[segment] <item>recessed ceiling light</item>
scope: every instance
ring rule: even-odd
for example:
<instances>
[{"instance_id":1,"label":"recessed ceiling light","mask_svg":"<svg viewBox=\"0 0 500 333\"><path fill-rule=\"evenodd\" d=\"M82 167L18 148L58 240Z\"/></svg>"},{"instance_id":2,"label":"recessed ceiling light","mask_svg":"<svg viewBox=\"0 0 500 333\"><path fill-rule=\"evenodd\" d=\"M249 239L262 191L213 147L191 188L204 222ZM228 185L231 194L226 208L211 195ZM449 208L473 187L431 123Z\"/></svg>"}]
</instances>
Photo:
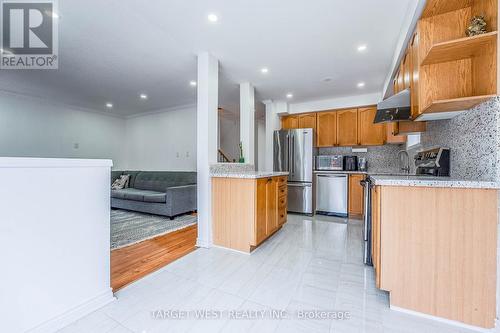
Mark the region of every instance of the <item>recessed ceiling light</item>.
<instances>
[{"instance_id":1,"label":"recessed ceiling light","mask_svg":"<svg viewBox=\"0 0 500 333\"><path fill-rule=\"evenodd\" d=\"M210 22L214 23L218 21L218 19L217 15L216 15L212 13L209 13L207 17Z\"/></svg>"},{"instance_id":2,"label":"recessed ceiling light","mask_svg":"<svg viewBox=\"0 0 500 333\"><path fill-rule=\"evenodd\" d=\"M357 85L358 88L363 88L365 85L365 83L363 82L359 82Z\"/></svg>"},{"instance_id":3,"label":"recessed ceiling light","mask_svg":"<svg viewBox=\"0 0 500 333\"><path fill-rule=\"evenodd\" d=\"M107 104L106 102L106 107L109 108L113 108L113 104L108 102Z\"/></svg>"},{"instance_id":4,"label":"recessed ceiling light","mask_svg":"<svg viewBox=\"0 0 500 333\"><path fill-rule=\"evenodd\" d=\"M147 94L143 93L141 93L140 96L140 98L144 100L148 99L148 98Z\"/></svg>"},{"instance_id":5,"label":"recessed ceiling light","mask_svg":"<svg viewBox=\"0 0 500 333\"><path fill-rule=\"evenodd\" d=\"M359 51L357 52L362 52L366 50L367 49L367 45L363 44L364 45L359 45L357 49Z\"/></svg>"},{"instance_id":6,"label":"recessed ceiling light","mask_svg":"<svg viewBox=\"0 0 500 333\"><path fill-rule=\"evenodd\" d=\"M266 74L269 72L268 68L265 67L261 69L261 73Z\"/></svg>"},{"instance_id":7,"label":"recessed ceiling light","mask_svg":"<svg viewBox=\"0 0 500 333\"><path fill-rule=\"evenodd\" d=\"M293 94L292 93L288 93L287 92L286 97L290 99L291 98L293 98Z\"/></svg>"},{"instance_id":8,"label":"recessed ceiling light","mask_svg":"<svg viewBox=\"0 0 500 333\"><path fill-rule=\"evenodd\" d=\"M197 85L197 82L193 80L189 82L190 86L194 86L193 87Z\"/></svg>"}]
</instances>

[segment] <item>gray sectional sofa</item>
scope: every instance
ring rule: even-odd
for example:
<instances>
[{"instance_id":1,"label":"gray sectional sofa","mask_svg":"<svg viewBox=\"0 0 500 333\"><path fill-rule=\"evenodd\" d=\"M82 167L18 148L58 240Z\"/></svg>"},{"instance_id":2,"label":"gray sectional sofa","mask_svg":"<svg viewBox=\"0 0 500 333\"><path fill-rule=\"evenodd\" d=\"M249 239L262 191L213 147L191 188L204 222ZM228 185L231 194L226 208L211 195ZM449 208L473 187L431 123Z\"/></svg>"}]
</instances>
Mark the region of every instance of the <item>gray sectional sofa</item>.
<instances>
[{"instance_id":1,"label":"gray sectional sofa","mask_svg":"<svg viewBox=\"0 0 500 333\"><path fill-rule=\"evenodd\" d=\"M111 183L121 175L126 174L130 175L130 179L128 188L115 190L111 190L111 207L166 216L170 217L171 219L177 215L197 211L196 183L197 181L196 172L154 171L112 171L111 178Z\"/></svg>"}]
</instances>

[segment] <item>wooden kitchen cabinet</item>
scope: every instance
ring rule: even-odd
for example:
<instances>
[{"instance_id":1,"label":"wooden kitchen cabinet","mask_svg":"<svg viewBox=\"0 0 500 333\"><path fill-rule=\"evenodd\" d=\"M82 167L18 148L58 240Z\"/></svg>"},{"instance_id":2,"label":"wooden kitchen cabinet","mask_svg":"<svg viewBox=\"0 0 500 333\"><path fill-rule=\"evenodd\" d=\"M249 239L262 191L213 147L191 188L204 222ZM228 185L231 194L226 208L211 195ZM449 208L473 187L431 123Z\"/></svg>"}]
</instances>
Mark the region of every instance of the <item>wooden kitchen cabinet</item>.
<instances>
[{"instance_id":1,"label":"wooden kitchen cabinet","mask_svg":"<svg viewBox=\"0 0 500 333\"><path fill-rule=\"evenodd\" d=\"M385 124L374 124L373 122L377 111L377 107L358 108L358 123L359 143L360 145L369 146L383 145L385 141Z\"/></svg>"},{"instance_id":2,"label":"wooden kitchen cabinet","mask_svg":"<svg viewBox=\"0 0 500 333\"><path fill-rule=\"evenodd\" d=\"M360 182L366 177L362 174L349 174L349 191L348 206L349 216L356 217L362 217L364 208L364 189Z\"/></svg>"},{"instance_id":3,"label":"wooden kitchen cabinet","mask_svg":"<svg viewBox=\"0 0 500 333\"><path fill-rule=\"evenodd\" d=\"M212 227L214 244L220 246L248 253L280 228L287 221L287 177L278 176L256 179L228 178L212 177Z\"/></svg>"},{"instance_id":4,"label":"wooden kitchen cabinet","mask_svg":"<svg viewBox=\"0 0 500 333\"><path fill-rule=\"evenodd\" d=\"M270 235L278 229L278 201L277 182L277 178L267 178L266 181L266 235Z\"/></svg>"},{"instance_id":5,"label":"wooden kitchen cabinet","mask_svg":"<svg viewBox=\"0 0 500 333\"><path fill-rule=\"evenodd\" d=\"M347 109L343 110L337 111L337 141L339 146L354 146L358 145L358 109Z\"/></svg>"},{"instance_id":6,"label":"wooden kitchen cabinet","mask_svg":"<svg viewBox=\"0 0 500 333\"><path fill-rule=\"evenodd\" d=\"M281 117L281 128L284 129L295 129L299 128L299 117L295 115L294 116L290 115L291 116L285 116Z\"/></svg>"},{"instance_id":7,"label":"wooden kitchen cabinet","mask_svg":"<svg viewBox=\"0 0 500 333\"><path fill-rule=\"evenodd\" d=\"M386 141L384 141L388 144L401 144L406 143L407 139L407 136L398 134L399 133L399 129L398 124L397 122L386 123Z\"/></svg>"},{"instance_id":8,"label":"wooden kitchen cabinet","mask_svg":"<svg viewBox=\"0 0 500 333\"><path fill-rule=\"evenodd\" d=\"M317 117L317 147L331 147L337 145L337 111L329 111L327 112L318 112Z\"/></svg>"},{"instance_id":9,"label":"wooden kitchen cabinet","mask_svg":"<svg viewBox=\"0 0 500 333\"><path fill-rule=\"evenodd\" d=\"M300 114L298 117L298 128L312 128L315 132L317 123L316 113L309 113L305 114Z\"/></svg>"}]
</instances>

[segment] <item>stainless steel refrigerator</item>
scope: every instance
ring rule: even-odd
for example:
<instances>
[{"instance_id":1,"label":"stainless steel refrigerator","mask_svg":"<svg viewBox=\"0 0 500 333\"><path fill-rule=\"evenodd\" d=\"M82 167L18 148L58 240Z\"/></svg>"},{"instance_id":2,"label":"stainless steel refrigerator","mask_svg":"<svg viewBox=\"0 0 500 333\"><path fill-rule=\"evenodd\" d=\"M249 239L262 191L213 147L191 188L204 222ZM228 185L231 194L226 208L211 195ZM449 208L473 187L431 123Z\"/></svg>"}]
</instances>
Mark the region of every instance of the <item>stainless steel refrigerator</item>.
<instances>
[{"instance_id":1,"label":"stainless steel refrigerator","mask_svg":"<svg viewBox=\"0 0 500 333\"><path fill-rule=\"evenodd\" d=\"M313 138L314 134L313 129L295 129L293 130L279 130L274 132L274 171L285 171L289 172L288 181L288 211L293 212L307 214L313 214L313 150Z\"/></svg>"}]
</instances>

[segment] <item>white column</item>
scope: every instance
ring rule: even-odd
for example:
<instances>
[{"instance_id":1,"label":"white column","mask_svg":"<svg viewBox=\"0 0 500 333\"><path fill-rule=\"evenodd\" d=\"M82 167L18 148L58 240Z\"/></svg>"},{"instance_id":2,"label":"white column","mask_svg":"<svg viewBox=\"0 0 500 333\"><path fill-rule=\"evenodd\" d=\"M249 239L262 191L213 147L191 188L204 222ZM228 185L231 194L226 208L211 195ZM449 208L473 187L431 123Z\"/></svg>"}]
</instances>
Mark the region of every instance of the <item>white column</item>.
<instances>
[{"instance_id":1,"label":"white column","mask_svg":"<svg viewBox=\"0 0 500 333\"><path fill-rule=\"evenodd\" d=\"M255 164L255 157L254 159L255 151L255 108L254 87L249 83L240 83L240 139L242 143L243 151L243 155L245 159L245 163Z\"/></svg>"},{"instance_id":2,"label":"white column","mask_svg":"<svg viewBox=\"0 0 500 333\"><path fill-rule=\"evenodd\" d=\"M209 173L210 165L217 163L218 119L217 108L218 110L218 71L219 67L218 60L208 53L205 52L198 55L197 103L197 186L198 230L197 246L204 247L210 247L212 243L211 216L211 181Z\"/></svg>"},{"instance_id":3,"label":"white column","mask_svg":"<svg viewBox=\"0 0 500 333\"><path fill-rule=\"evenodd\" d=\"M265 125L266 130L265 149L266 149L265 156L265 171L272 171L273 169L274 156L273 149L273 138L275 130L279 130L281 126L280 121L278 114L280 107L278 103L274 103L270 100L267 100L262 102L264 103L266 108L265 113L266 118Z\"/></svg>"}]
</instances>

